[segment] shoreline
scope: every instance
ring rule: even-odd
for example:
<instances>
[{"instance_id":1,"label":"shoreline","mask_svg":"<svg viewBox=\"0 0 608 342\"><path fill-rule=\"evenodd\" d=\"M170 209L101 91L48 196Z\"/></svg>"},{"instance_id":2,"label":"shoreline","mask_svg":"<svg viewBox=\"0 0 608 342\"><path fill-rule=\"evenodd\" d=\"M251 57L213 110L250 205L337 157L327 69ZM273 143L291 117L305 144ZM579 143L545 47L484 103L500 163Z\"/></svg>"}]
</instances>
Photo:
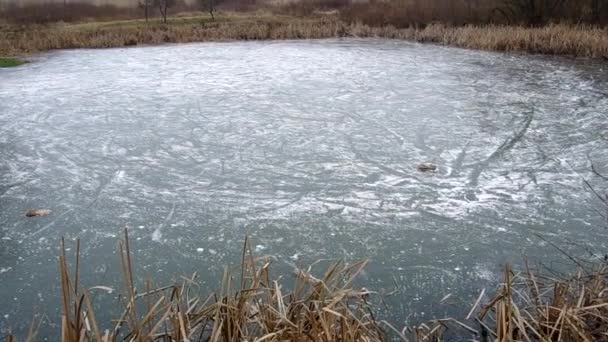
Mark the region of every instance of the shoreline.
<instances>
[{"instance_id":1,"label":"shoreline","mask_svg":"<svg viewBox=\"0 0 608 342\"><path fill-rule=\"evenodd\" d=\"M19 26L7 24L0 25L0 56L16 56L52 50L90 48L112 48L141 45L157 45L165 43L183 43L229 41L348 38L384 38L442 45L477 50L590 58L608 60L608 29L590 26L558 24L541 27L503 26L490 25L478 26L448 26L441 24L433 24L420 28L397 28L390 26L373 27L359 23L349 23L332 14L321 14L305 17L282 16L265 13L237 14L225 13L213 21L203 16L177 17L171 19L166 25L154 20L147 23L142 20L130 20L65 24L61 23L38 25Z\"/></svg>"}]
</instances>

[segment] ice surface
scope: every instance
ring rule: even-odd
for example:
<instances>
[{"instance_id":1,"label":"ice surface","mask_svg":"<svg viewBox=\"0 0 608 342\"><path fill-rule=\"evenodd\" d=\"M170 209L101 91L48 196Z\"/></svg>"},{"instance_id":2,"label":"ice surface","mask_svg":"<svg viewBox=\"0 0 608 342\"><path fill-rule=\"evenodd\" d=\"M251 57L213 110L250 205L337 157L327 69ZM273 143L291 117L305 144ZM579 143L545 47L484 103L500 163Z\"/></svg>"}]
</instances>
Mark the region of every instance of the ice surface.
<instances>
[{"instance_id":1,"label":"ice surface","mask_svg":"<svg viewBox=\"0 0 608 342\"><path fill-rule=\"evenodd\" d=\"M507 55L381 40L332 40L328 41L211 43L123 49L59 51L42 55L37 62L0 72L0 277L0 311L19 322L28 320L39 292L48 303L57 293L56 260L59 237L81 238L84 270L80 273L91 287L120 285L116 240L125 226L130 230L139 275L165 279L197 271L212 289L226 264L237 264L245 234L251 235L255 251L271 257L282 271L320 259L372 257L372 263L363 280L370 289L391 289L396 278L400 285L393 314L406 318L413 307L424 308L451 293L474 298L477 288L495 280L493 276L505 261L519 261L522 256L559 258L559 253L540 241L535 234L547 236L573 253L605 249L606 233L602 224L602 211L584 186L584 178L603 192L607 187L590 172L590 159L600 171L607 171L608 91L606 65L590 61ZM22 216L27 208L49 208L53 215L31 219ZM419 173L415 165L429 161L439 166L436 173Z\"/></svg>"}]
</instances>

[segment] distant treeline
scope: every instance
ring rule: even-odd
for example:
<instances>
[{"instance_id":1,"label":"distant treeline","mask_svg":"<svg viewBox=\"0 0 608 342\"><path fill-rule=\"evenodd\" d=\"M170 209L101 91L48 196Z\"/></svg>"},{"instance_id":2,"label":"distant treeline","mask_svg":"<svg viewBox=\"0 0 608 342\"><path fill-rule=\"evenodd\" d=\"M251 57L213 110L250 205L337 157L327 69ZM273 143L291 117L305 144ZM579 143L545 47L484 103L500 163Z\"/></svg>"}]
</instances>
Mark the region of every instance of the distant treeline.
<instances>
[{"instance_id":1,"label":"distant treeline","mask_svg":"<svg viewBox=\"0 0 608 342\"><path fill-rule=\"evenodd\" d=\"M7 3L3 4L0 0L0 21L4 20L14 24L41 24L55 22L75 22L93 20L103 21L110 20L133 19L151 17L163 17L161 10L165 5L167 9L167 15L171 16L176 14L197 11L209 11L210 7L231 11L250 11L259 8L256 0L135 0L131 0L132 6L119 6L111 4L98 5L82 0L59 2L47 2L22 4L16 3Z\"/></svg>"},{"instance_id":2,"label":"distant treeline","mask_svg":"<svg viewBox=\"0 0 608 342\"><path fill-rule=\"evenodd\" d=\"M355 3L346 7L342 12L344 18L353 21L359 21L373 26L380 25L392 25L398 27L417 25L423 25L435 22L457 25L472 24L517 24L533 26L543 25L551 23L566 23L581 24L585 23L602 24L608 24L608 0L395 0L393 1L375 1Z\"/></svg>"},{"instance_id":3,"label":"distant treeline","mask_svg":"<svg viewBox=\"0 0 608 342\"><path fill-rule=\"evenodd\" d=\"M40 23L62 21L69 22L87 20L101 20L135 18L159 15L159 8L166 6L168 15L196 10L208 11L210 7L234 11L246 11L264 9L280 13L305 16L321 11L338 11L342 19L349 22L358 22L372 26L384 26L389 25L397 27L423 26L432 23L442 23L452 25L479 24L503 24L537 26L553 23L592 24L608 25L608 0L384 0L287 0L281 1L261 0L176 0L141 0L130 7L120 7L112 5L97 6L87 2L51 2L25 5L11 4L0 5L0 16L12 23Z\"/></svg>"},{"instance_id":4,"label":"distant treeline","mask_svg":"<svg viewBox=\"0 0 608 342\"><path fill-rule=\"evenodd\" d=\"M12 23L23 24L35 23L40 24L52 22L71 22L91 20L110 20L129 19L143 17L144 13L142 9L138 7L122 7L114 5L96 5L85 2L70 2L66 3L49 2L45 3L35 3L24 5L12 4L4 6L0 11L0 17ZM171 9L171 14L192 9L182 1L178 1ZM157 12L151 11L151 16Z\"/></svg>"},{"instance_id":5,"label":"distant treeline","mask_svg":"<svg viewBox=\"0 0 608 342\"><path fill-rule=\"evenodd\" d=\"M30 23L37 23L56 22L60 21L69 22L78 21L88 19L117 19L130 18L139 15L138 10L134 8L124 8L111 5L103 5L99 6L88 3L41 3L39 4L30 4L24 5L12 4L6 5L2 8L1 17L12 23L17 23L21 24Z\"/></svg>"}]
</instances>

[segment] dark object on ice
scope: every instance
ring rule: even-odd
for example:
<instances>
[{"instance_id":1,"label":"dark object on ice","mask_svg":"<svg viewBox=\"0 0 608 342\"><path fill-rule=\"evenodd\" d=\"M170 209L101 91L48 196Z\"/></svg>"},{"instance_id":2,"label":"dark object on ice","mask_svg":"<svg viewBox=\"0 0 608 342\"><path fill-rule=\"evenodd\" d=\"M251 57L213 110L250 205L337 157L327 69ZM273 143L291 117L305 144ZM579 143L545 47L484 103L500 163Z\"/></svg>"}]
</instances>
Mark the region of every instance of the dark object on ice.
<instances>
[{"instance_id":1,"label":"dark object on ice","mask_svg":"<svg viewBox=\"0 0 608 342\"><path fill-rule=\"evenodd\" d=\"M417 170L421 172L425 172L436 171L437 167L435 164L429 163L422 163L417 166Z\"/></svg>"},{"instance_id":2,"label":"dark object on ice","mask_svg":"<svg viewBox=\"0 0 608 342\"><path fill-rule=\"evenodd\" d=\"M26 217L45 216L51 213L51 211L47 209L29 209L25 214Z\"/></svg>"}]
</instances>

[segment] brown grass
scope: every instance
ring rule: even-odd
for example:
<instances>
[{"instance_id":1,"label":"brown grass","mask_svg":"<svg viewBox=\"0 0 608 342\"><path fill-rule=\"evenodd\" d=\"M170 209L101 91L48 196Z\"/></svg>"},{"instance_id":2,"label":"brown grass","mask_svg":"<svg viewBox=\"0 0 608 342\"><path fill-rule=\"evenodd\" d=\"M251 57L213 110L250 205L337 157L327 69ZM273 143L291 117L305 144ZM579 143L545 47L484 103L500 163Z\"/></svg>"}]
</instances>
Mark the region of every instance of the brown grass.
<instances>
[{"instance_id":1,"label":"brown grass","mask_svg":"<svg viewBox=\"0 0 608 342\"><path fill-rule=\"evenodd\" d=\"M367 264L365 260L348 265L336 263L329 267L321 278L317 278L308 271L300 270L295 274L295 284L292 291L286 291L279 281L270 277L270 260L254 257L247 242L244 246L241 267L236 273L226 269L218 292L207 297L197 297L195 275L181 280L173 285L157 288L147 281L143 290L138 288L134 279L129 242L125 230L125 238L119 245L124 283L124 311L110 330L105 322L97 322L89 294L85 287L79 286L78 242L76 246L75 270L70 274L64 247L59 259L60 278L62 287L63 309L61 328L62 341L112 341L118 339L134 341L297 341L378 341L383 339L383 334L370 311L366 301L369 291L352 289L353 280Z\"/></svg>"},{"instance_id":2,"label":"brown grass","mask_svg":"<svg viewBox=\"0 0 608 342\"><path fill-rule=\"evenodd\" d=\"M505 271L503 284L495 296L482 309L477 320L482 328L497 341L608 341L608 267L602 263L595 265L587 271L581 269L569 279L557 279L540 276L529 269L521 273L514 273L508 266Z\"/></svg>"},{"instance_id":3,"label":"brown grass","mask_svg":"<svg viewBox=\"0 0 608 342\"><path fill-rule=\"evenodd\" d=\"M608 58L608 29L577 25L551 25L543 27L533 28L518 26L477 26L449 27L439 24L435 24L419 30L413 29L398 32L396 37L421 42L429 42L466 48L473 49L555 55L566 55L578 57Z\"/></svg>"},{"instance_id":4,"label":"brown grass","mask_svg":"<svg viewBox=\"0 0 608 342\"><path fill-rule=\"evenodd\" d=\"M0 55L14 55L55 49L78 48L101 48L118 47L142 44L155 44L185 42L240 40L294 39L312 39L338 37L377 37L408 40L441 44L473 49L575 56L580 57L608 58L608 29L581 25L552 25L536 27L494 25L478 26L453 26L434 24L421 27L397 28L391 25L376 27L357 22L347 23L334 14L317 14L301 18L264 12L256 12L245 14L224 13L214 22L206 16L195 15L172 18L167 26L155 21L147 23L142 20L131 20L96 23L34 25L22 26L0 24Z\"/></svg>"},{"instance_id":5,"label":"brown grass","mask_svg":"<svg viewBox=\"0 0 608 342\"><path fill-rule=\"evenodd\" d=\"M157 21L146 23L141 20L136 20L88 24L67 25L63 24L47 25L33 25L22 27L7 25L0 29L0 55L10 55L55 49L78 48L100 48L117 47L141 44L152 44L186 42L228 40L292 39L303 38L324 38L342 35L338 31L344 26L333 18L315 17L302 19L281 17L264 14L223 16L212 22L207 16L191 18L173 18L168 25L163 25Z\"/></svg>"},{"instance_id":6,"label":"brown grass","mask_svg":"<svg viewBox=\"0 0 608 342\"><path fill-rule=\"evenodd\" d=\"M481 291L468 316L458 320L451 318L434 320L418 326L398 329L387 322L376 320L370 300L375 294L363 288L353 288L353 282L367 264L366 259L350 264L334 263L318 278L310 270L296 270L294 285L289 291L276 279L271 276L269 259L254 257L246 239L242 253L240 268L233 270L226 268L218 291L206 297L197 296L196 274L181 279L168 286L157 287L149 280L140 287L132 270L133 261L126 229L124 239L118 245L123 278L122 314L111 322L98 322L89 291L80 282L80 243L76 241L73 271L71 273L63 239L59 263L59 276L62 292L61 340L65 342L126 340L133 341L385 341L390 338L405 341L440 341L447 337L488 341L608 341L608 266L604 263L595 263L588 267L582 267L572 277L565 279L545 277L526 266L524 272L514 272L508 265L505 269L503 282L490 301L483 302L485 290ZM26 340L35 342L41 321L33 321ZM15 341L15 336L8 336L7 341Z\"/></svg>"}]
</instances>

